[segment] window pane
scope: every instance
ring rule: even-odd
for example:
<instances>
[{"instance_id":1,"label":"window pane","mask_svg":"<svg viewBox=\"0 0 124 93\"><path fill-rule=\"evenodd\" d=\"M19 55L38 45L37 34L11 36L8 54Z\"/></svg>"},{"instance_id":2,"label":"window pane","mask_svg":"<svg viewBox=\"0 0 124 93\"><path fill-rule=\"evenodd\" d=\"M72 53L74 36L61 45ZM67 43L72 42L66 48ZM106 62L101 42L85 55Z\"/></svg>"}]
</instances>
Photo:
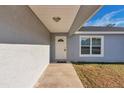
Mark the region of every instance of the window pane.
<instances>
[{"instance_id":1,"label":"window pane","mask_svg":"<svg viewBox=\"0 0 124 93\"><path fill-rule=\"evenodd\" d=\"M95 45L101 45L101 38L92 38L92 43L93 47Z\"/></svg>"},{"instance_id":2,"label":"window pane","mask_svg":"<svg viewBox=\"0 0 124 93\"><path fill-rule=\"evenodd\" d=\"M101 38L92 38L92 54L101 54Z\"/></svg>"},{"instance_id":3,"label":"window pane","mask_svg":"<svg viewBox=\"0 0 124 93\"><path fill-rule=\"evenodd\" d=\"M81 46L81 54L90 54L90 47Z\"/></svg>"},{"instance_id":4,"label":"window pane","mask_svg":"<svg viewBox=\"0 0 124 93\"><path fill-rule=\"evenodd\" d=\"M89 45L90 47L90 38L82 38L81 43L81 45Z\"/></svg>"},{"instance_id":5,"label":"window pane","mask_svg":"<svg viewBox=\"0 0 124 93\"><path fill-rule=\"evenodd\" d=\"M92 54L101 54L101 47L92 47Z\"/></svg>"}]
</instances>

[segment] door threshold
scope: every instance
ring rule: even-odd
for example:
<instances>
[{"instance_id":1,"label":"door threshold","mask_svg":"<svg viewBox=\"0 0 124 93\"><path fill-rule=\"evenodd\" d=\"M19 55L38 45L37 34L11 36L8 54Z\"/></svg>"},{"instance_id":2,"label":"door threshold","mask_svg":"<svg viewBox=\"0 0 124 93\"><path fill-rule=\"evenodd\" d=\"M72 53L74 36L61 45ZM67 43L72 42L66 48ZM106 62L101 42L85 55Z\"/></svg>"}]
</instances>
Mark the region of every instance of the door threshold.
<instances>
[{"instance_id":1,"label":"door threshold","mask_svg":"<svg viewBox=\"0 0 124 93\"><path fill-rule=\"evenodd\" d=\"M67 61L57 61L57 63L67 63Z\"/></svg>"}]
</instances>

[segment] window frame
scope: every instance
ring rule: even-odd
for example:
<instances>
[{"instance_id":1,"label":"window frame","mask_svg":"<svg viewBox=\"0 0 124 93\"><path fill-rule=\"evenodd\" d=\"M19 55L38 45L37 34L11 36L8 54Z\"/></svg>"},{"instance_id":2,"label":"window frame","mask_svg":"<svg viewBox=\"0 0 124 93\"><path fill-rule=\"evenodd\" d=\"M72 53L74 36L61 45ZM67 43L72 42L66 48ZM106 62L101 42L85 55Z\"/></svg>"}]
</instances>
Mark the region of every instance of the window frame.
<instances>
[{"instance_id":1,"label":"window frame","mask_svg":"<svg viewBox=\"0 0 124 93\"><path fill-rule=\"evenodd\" d=\"M104 57L104 36L91 35L87 36L83 35L85 36L81 35L79 38L79 56L82 57ZM92 38L101 38L101 54L92 54ZM90 38L90 54L81 54L81 45L82 47L81 42L82 38Z\"/></svg>"}]
</instances>

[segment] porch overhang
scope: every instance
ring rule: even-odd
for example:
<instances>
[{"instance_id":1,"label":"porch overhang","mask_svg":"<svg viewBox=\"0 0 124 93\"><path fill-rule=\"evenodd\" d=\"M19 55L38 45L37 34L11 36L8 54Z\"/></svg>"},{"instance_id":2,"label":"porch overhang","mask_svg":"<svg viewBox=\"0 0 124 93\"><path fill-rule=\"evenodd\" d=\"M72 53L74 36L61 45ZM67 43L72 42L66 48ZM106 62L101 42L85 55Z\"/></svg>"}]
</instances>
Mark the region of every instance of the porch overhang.
<instances>
[{"instance_id":1,"label":"porch overhang","mask_svg":"<svg viewBox=\"0 0 124 93\"><path fill-rule=\"evenodd\" d=\"M46 27L51 33L68 33L69 30L73 22L80 7L80 5L33 5L29 6L35 14Z\"/></svg>"},{"instance_id":2,"label":"porch overhang","mask_svg":"<svg viewBox=\"0 0 124 93\"><path fill-rule=\"evenodd\" d=\"M87 21L89 20L87 19L89 19L94 15L95 15L98 10L101 9L102 6L100 5L81 5L79 10L72 25L69 31L69 36L71 36L74 32L78 31L78 29L82 28L80 27L84 25L83 24Z\"/></svg>"},{"instance_id":3,"label":"porch overhang","mask_svg":"<svg viewBox=\"0 0 124 93\"><path fill-rule=\"evenodd\" d=\"M101 6L99 5L32 5L28 7L32 8L31 9L39 19L46 27L51 33L69 33L67 34L71 35L76 31L78 30L80 26L84 23L91 17L92 17Z\"/></svg>"}]
</instances>

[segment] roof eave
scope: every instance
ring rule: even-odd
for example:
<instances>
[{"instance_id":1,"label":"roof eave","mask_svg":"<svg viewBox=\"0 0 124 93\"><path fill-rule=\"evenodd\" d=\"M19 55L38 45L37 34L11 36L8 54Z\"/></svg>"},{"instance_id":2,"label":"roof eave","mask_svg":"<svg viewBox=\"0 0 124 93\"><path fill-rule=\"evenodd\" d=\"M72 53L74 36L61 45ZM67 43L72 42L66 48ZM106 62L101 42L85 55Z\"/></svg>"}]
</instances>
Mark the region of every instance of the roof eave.
<instances>
[{"instance_id":1,"label":"roof eave","mask_svg":"<svg viewBox=\"0 0 124 93\"><path fill-rule=\"evenodd\" d=\"M70 36L76 31L89 19L94 15L95 15L98 10L101 9L102 6L100 5L81 5L79 10L72 25L69 31L69 36Z\"/></svg>"}]
</instances>

